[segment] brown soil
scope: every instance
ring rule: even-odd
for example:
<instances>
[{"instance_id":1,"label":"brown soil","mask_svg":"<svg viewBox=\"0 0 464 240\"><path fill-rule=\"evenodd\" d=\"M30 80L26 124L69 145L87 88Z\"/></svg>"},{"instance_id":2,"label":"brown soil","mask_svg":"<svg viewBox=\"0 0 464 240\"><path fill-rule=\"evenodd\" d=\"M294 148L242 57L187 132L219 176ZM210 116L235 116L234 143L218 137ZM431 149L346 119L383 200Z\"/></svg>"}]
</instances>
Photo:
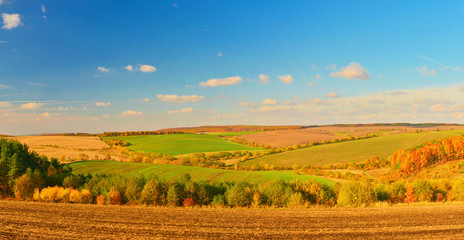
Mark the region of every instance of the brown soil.
<instances>
[{"instance_id":1,"label":"brown soil","mask_svg":"<svg viewBox=\"0 0 464 240\"><path fill-rule=\"evenodd\" d=\"M63 155L68 163L69 162L79 160L79 154L86 154L91 160L95 160L95 155L97 155L99 159L104 159L108 152L114 160L120 160L119 156L119 152L110 149L108 145L97 137L89 136L19 136L12 138L28 145L33 150L41 155L43 154L50 158L53 157L58 159Z\"/></svg>"},{"instance_id":2,"label":"brown soil","mask_svg":"<svg viewBox=\"0 0 464 240\"><path fill-rule=\"evenodd\" d=\"M279 209L206 209L160 208L137 206L107 206L6 201L0 202L0 239L7 239L432 239L464 239L464 204L442 204L354 209L350 208L297 210Z\"/></svg>"},{"instance_id":3,"label":"brown soil","mask_svg":"<svg viewBox=\"0 0 464 240\"><path fill-rule=\"evenodd\" d=\"M463 129L464 126L453 126L439 125L441 126L418 128L414 127L394 126L361 126L357 127L347 126L325 126L308 128L304 129L268 131L237 136L237 137L245 140L276 147L289 146L296 144L305 144L311 142L321 142L325 140L331 140L346 137L357 137L374 134L381 135L388 135L405 133L418 130L425 131L445 130L456 129Z\"/></svg>"}]
</instances>

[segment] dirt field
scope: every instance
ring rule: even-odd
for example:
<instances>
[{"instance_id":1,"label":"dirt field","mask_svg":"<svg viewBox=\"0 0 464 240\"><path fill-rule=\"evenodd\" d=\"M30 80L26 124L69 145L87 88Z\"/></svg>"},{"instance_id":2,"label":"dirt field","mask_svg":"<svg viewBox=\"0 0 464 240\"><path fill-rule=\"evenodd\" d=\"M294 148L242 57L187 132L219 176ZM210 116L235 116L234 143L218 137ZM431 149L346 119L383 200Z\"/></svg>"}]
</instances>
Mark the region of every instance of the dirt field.
<instances>
[{"instance_id":1,"label":"dirt field","mask_svg":"<svg viewBox=\"0 0 464 240\"><path fill-rule=\"evenodd\" d=\"M276 147L289 146L296 144L305 144L311 142L320 142L324 140L329 140L346 137L356 137L374 134L381 135L388 135L405 133L418 130L425 131L432 131L441 130L439 131L454 129L464 129L464 126L452 126L442 125L440 126L415 128L417 127L393 126L363 126L355 127L333 126L325 126L302 129L290 130L284 130L270 131L248 134L237 136L239 138Z\"/></svg>"},{"instance_id":2,"label":"dirt field","mask_svg":"<svg viewBox=\"0 0 464 240\"><path fill-rule=\"evenodd\" d=\"M99 159L104 159L109 152L113 159L119 160L119 152L112 150L110 150L108 145L97 137L87 136L19 136L12 138L26 144L32 149L41 155L43 154L50 158L54 157L59 159L62 155L66 158L66 162L71 162L79 159L79 154L86 154L92 160L94 160L97 154Z\"/></svg>"},{"instance_id":3,"label":"dirt field","mask_svg":"<svg viewBox=\"0 0 464 240\"><path fill-rule=\"evenodd\" d=\"M432 238L447 239L464 239L464 204L436 204L432 205L350 209L351 208L296 210L274 209L205 209L159 208L136 206L99 206L8 201L2 200L0 204L0 239L150 239L171 239L175 238L192 239L428 239Z\"/></svg>"}]
</instances>

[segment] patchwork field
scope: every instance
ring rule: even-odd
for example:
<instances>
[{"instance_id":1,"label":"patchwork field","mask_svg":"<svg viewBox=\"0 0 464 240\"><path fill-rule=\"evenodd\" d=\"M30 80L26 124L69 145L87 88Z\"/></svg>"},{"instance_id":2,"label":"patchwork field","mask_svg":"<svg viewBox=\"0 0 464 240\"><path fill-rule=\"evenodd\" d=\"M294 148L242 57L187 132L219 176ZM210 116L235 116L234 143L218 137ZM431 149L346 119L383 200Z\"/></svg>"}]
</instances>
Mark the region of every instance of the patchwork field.
<instances>
[{"instance_id":1,"label":"patchwork field","mask_svg":"<svg viewBox=\"0 0 464 240\"><path fill-rule=\"evenodd\" d=\"M223 209L189 208L161 208L137 206L90 205L10 201L0 200L0 238L7 239L173 239L430 239L434 238L447 239L464 239L464 204L437 204L418 206L406 206L356 209L348 208L295 210L285 209Z\"/></svg>"},{"instance_id":2,"label":"patchwork field","mask_svg":"<svg viewBox=\"0 0 464 240\"><path fill-rule=\"evenodd\" d=\"M24 144L26 144L33 150L41 155L45 155L50 158L53 157L58 159L63 156L65 157L67 162L78 160L80 154L86 154L91 159L95 159L95 155L100 159L105 159L107 154L110 154L114 160L120 160L119 152L110 149L108 145L97 137L91 136L19 136L11 138L19 141Z\"/></svg>"},{"instance_id":3,"label":"patchwork field","mask_svg":"<svg viewBox=\"0 0 464 240\"><path fill-rule=\"evenodd\" d=\"M134 151L158 152L174 156L193 153L202 152L238 151L245 150L260 150L259 148L255 148L225 140L216 136L204 134L172 134L170 135L152 135L130 136L106 137L102 139L119 139L133 144L127 148Z\"/></svg>"},{"instance_id":4,"label":"patchwork field","mask_svg":"<svg viewBox=\"0 0 464 240\"><path fill-rule=\"evenodd\" d=\"M331 181L320 177L304 175L298 175L291 171L238 171L186 166L168 165L162 165L139 163L132 163L108 161L87 161L83 162L78 162L70 164L73 169L73 173L78 174L115 174L125 176L137 175L150 176L156 175L161 179L175 179L187 173L191 175L192 179L197 181L201 180L216 181L222 182L227 181L257 183L275 180L284 180L288 181L293 180L300 180L304 181L313 179L326 184L330 185L334 184Z\"/></svg>"},{"instance_id":5,"label":"patchwork field","mask_svg":"<svg viewBox=\"0 0 464 240\"><path fill-rule=\"evenodd\" d=\"M464 134L464 129L459 130L439 131L433 131L417 133L411 133L391 135L367 139L321 145L311 147L272 155L268 155L241 163L241 165L248 166L263 162L277 166L287 166L291 167L295 164L301 165L322 166L335 163L356 162L362 161L373 156L377 156L381 158L388 158L397 150L403 148L414 147L435 139L444 138L451 136Z\"/></svg>"},{"instance_id":6,"label":"patchwork field","mask_svg":"<svg viewBox=\"0 0 464 240\"><path fill-rule=\"evenodd\" d=\"M302 129L287 130L267 131L237 136L245 140L276 147L289 146L296 144L303 144L311 142L321 142L325 140L331 140L346 137L357 137L374 134L382 136L398 134L402 134L419 130L422 131L429 131L459 129L464 129L464 126L456 125L439 125L435 126L416 126L418 127L410 126L321 126Z\"/></svg>"}]
</instances>

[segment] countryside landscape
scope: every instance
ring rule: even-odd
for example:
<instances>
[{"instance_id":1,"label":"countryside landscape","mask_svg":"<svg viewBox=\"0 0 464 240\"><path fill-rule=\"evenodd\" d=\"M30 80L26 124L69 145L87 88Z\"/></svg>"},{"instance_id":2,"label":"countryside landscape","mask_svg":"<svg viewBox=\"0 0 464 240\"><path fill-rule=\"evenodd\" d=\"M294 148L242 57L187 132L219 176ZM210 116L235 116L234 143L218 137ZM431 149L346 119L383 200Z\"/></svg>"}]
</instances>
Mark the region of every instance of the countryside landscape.
<instances>
[{"instance_id":1,"label":"countryside landscape","mask_svg":"<svg viewBox=\"0 0 464 240\"><path fill-rule=\"evenodd\" d=\"M464 6L460 1L294 1L290 2L244 1L102 1L32 2L21 0L0 0L0 239L431 239L464 239L464 67L462 50Z\"/></svg>"}]
</instances>

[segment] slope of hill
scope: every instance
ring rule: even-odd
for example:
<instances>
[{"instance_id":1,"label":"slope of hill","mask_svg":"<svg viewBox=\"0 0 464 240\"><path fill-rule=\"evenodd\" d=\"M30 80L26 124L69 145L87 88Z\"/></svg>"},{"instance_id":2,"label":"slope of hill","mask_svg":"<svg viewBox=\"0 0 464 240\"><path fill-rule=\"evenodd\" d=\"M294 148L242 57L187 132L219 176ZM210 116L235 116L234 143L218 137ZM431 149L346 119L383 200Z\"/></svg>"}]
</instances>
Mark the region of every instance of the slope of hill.
<instances>
[{"instance_id":1,"label":"slope of hill","mask_svg":"<svg viewBox=\"0 0 464 240\"><path fill-rule=\"evenodd\" d=\"M314 146L312 147L265 156L241 163L244 167L263 162L276 166L286 166L291 167L295 164L301 165L322 166L335 163L356 162L362 161L374 156L382 158L388 158L397 150L403 148L414 147L435 139L444 138L457 135L464 135L464 129L459 130L437 131L392 135L373 138L346 142Z\"/></svg>"},{"instance_id":2,"label":"slope of hill","mask_svg":"<svg viewBox=\"0 0 464 240\"><path fill-rule=\"evenodd\" d=\"M139 174L147 177L150 176L155 175L162 179L174 179L187 173L190 174L193 180L203 180L224 182L225 181L231 181L255 183L276 180L283 180L287 181L294 180L300 180L304 181L313 179L319 182L331 185L334 183L324 178L314 176L298 175L291 171L240 171L206 168L185 166L169 165L162 165L138 163L133 163L109 161L84 161L70 164L73 169L73 174L114 174L126 176L137 175Z\"/></svg>"},{"instance_id":3,"label":"slope of hill","mask_svg":"<svg viewBox=\"0 0 464 240\"><path fill-rule=\"evenodd\" d=\"M262 150L260 149L228 141L216 136L204 134L171 134L169 135L151 135L129 136L108 137L104 137L101 139L119 139L130 143L132 144L127 148L134 151L157 152L167 154L173 156L201 152L218 152L223 151Z\"/></svg>"}]
</instances>

